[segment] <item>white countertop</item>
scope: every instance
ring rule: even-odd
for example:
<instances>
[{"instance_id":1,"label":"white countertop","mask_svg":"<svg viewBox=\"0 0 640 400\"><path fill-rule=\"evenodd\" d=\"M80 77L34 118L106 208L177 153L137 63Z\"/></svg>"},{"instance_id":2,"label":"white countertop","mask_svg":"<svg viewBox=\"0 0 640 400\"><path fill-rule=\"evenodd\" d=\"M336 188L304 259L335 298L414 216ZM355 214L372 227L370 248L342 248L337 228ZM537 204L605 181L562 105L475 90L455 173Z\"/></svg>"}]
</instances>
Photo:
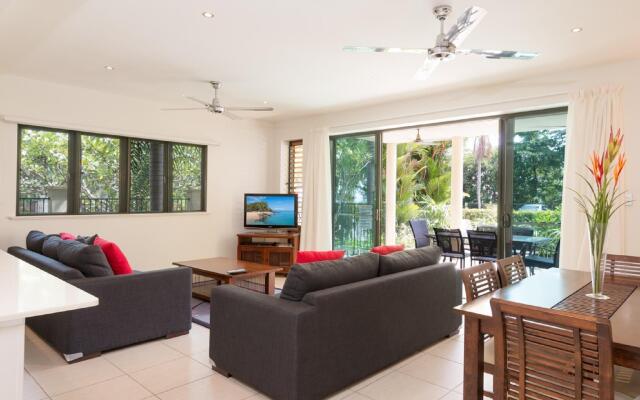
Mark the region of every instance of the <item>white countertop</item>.
<instances>
[{"instance_id":1,"label":"white countertop","mask_svg":"<svg viewBox=\"0 0 640 400\"><path fill-rule=\"evenodd\" d=\"M99 302L98 298L5 252L0 250L0 323L35 316L88 307L96 306Z\"/></svg>"}]
</instances>

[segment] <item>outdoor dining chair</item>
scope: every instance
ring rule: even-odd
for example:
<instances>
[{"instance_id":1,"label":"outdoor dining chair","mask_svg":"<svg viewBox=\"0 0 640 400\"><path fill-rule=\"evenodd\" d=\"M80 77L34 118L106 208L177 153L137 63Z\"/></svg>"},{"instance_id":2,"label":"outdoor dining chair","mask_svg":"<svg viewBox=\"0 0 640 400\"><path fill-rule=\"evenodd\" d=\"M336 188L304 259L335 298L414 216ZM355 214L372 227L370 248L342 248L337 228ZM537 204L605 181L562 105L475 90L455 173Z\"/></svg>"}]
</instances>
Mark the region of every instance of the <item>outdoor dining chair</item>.
<instances>
[{"instance_id":1,"label":"outdoor dining chair","mask_svg":"<svg viewBox=\"0 0 640 400\"><path fill-rule=\"evenodd\" d=\"M468 230L467 233L469 241L470 255L471 262L475 261L482 262L495 262L497 258L497 236L495 232L485 231Z\"/></svg>"},{"instance_id":2,"label":"outdoor dining chair","mask_svg":"<svg viewBox=\"0 0 640 400\"><path fill-rule=\"evenodd\" d=\"M443 259L449 258L450 262L454 259L460 260L462 269L465 269L465 259L467 255L465 250L463 238L460 229L454 229L434 228L434 233L435 231L437 245L442 249L442 255Z\"/></svg>"}]
</instances>

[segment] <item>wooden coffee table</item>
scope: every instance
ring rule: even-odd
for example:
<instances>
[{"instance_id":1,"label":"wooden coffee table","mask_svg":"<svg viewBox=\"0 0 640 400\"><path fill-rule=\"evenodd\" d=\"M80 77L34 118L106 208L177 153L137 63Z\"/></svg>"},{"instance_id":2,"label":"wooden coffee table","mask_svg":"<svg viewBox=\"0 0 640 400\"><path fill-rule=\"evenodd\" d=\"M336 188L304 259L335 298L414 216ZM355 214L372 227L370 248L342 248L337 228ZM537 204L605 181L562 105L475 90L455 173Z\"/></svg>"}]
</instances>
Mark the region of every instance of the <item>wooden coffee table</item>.
<instances>
[{"instance_id":1,"label":"wooden coffee table","mask_svg":"<svg viewBox=\"0 0 640 400\"><path fill-rule=\"evenodd\" d=\"M218 257L185 261L173 262L173 265L181 267L191 268L193 273L192 294L195 297L206 301L210 301L210 294L212 289L217 286L224 284L233 284L248 289L272 295L275 291L275 273L282 271L282 268L227 258ZM240 274L232 275L226 271L243 268L248 272Z\"/></svg>"}]
</instances>

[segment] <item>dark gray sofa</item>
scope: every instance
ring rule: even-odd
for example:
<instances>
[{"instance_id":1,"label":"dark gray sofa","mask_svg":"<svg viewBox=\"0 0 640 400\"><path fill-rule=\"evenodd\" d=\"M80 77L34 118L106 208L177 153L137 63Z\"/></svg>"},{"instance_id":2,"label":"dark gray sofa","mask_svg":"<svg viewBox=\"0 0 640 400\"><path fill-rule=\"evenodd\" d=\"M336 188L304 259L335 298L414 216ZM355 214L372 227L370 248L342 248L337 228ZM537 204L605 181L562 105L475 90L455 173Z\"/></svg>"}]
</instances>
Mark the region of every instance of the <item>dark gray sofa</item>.
<instances>
[{"instance_id":1,"label":"dark gray sofa","mask_svg":"<svg viewBox=\"0 0 640 400\"><path fill-rule=\"evenodd\" d=\"M170 337L187 333L191 328L191 271L186 268L172 268L146 272L137 272L127 275L116 275L87 278L78 270L37 252L18 247L10 247L9 253L99 298L99 305L94 307L29 318L25 321L29 327L65 357L69 362L98 355L103 351L109 350L161 337Z\"/></svg>"},{"instance_id":2,"label":"dark gray sofa","mask_svg":"<svg viewBox=\"0 0 640 400\"><path fill-rule=\"evenodd\" d=\"M286 400L321 399L409 356L458 330L461 324L461 317L453 312L452 308L461 303L461 279L453 263L443 263L415 267L415 262L401 255L394 258L388 256L367 258L366 262L379 262L381 266L375 277L308 292L298 302L260 294L229 285L212 291L210 355L218 371L232 376L254 387L272 398ZM344 271L353 267L345 259L334 263L331 267L338 267L344 262ZM287 284L297 268L306 268L295 265L287 280ZM325 276L322 280L325 285L333 279ZM428 251L436 252L439 261L440 251L436 248ZM335 277L336 268L327 273Z\"/></svg>"}]
</instances>

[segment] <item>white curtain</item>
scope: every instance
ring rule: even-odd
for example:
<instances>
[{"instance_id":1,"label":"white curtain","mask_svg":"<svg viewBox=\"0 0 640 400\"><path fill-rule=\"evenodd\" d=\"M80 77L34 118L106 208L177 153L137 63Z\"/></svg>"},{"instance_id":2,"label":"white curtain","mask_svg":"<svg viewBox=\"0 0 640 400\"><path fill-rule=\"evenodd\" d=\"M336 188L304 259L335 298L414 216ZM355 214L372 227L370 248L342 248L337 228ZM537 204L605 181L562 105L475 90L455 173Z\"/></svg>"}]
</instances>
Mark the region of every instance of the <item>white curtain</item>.
<instances>
[{"instance_id":1,"label":"white curtain","mask_svg":"<svg viewBox=\"0 0 640 400\"><path fill-rule=\"evenodd\" d=\"M304 154L303 161L303 197L301 241L301 250L330 250L332 246L331 229L332 225L331 206L330 153L329 133L327 129L317 129L303 137Z\"/></svg>"},{"instance_id":2,"label":"white curtain","mask_svg":"<svg viewBox=\"0 0 640 400\"><path fill-rule=\"evenodd\" d=\"M589 175L586 165L593 150L602 152L612 126L615 133L619 127L624 131L623 124L622 87L604 87L583 90L571 94L569 104L562 203L561 232L561 244L559 265L563 268L589 270L589 248L588 233L585 217L576 204L575 195L570 188L587 195L588 186L579 178L578 173ZM606 250L624 255L624 207L622 207L610 223L608 230Z\"/></svg>"}]
</instances>

